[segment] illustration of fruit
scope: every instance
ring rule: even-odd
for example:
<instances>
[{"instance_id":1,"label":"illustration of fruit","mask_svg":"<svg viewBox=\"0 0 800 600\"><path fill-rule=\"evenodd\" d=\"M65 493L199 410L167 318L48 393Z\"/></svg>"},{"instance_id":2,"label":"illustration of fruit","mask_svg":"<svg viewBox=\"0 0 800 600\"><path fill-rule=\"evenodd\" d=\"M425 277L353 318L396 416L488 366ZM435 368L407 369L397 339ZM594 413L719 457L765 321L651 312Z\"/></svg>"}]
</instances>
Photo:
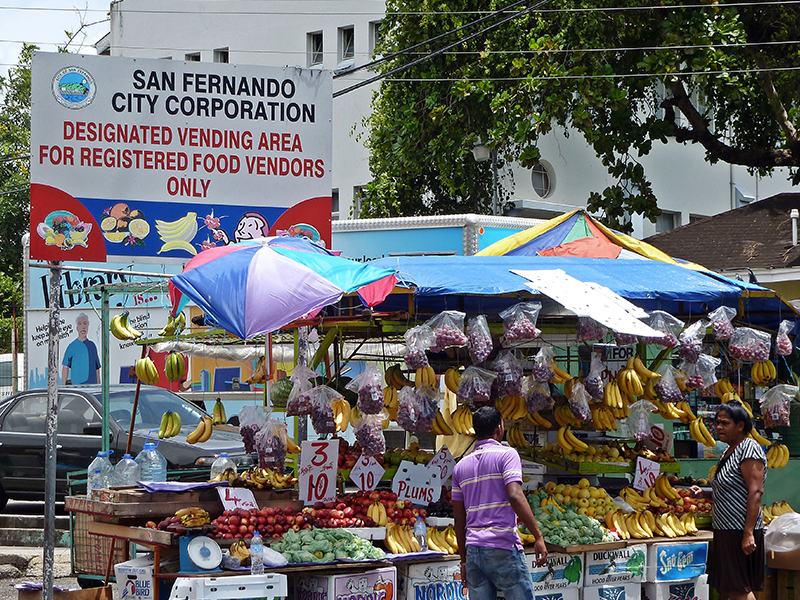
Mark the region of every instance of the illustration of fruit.
<instances>
[{"instance_id":1,"label":"illustration of fruit","mask_svg":"<svg viewBox=\"0 0 800 600\"><path fill-rule=\"evenodd\" d=\"M88 247L87 239L92 227L92 223L84 223L76 216L70 212L61 210L48 214L44 221L37 225L36 230L40 237L44 240L46 245L54 245L64 250L68 250L77 245Z\"/></svg>"},{"instance_id":2,"label":"illustration of fruit","mask_svg":"<svg viewBox=\"0 0 800 600\"><path fill-rule=\"evenodd\" d=\"M142 239L148 235L150 231L150 226L145 219L134 219L129 223L128 230L130 234L137 238Z\"/></svg>"},{"instance_id":3,"label":"illustration of fruit","mask_svg":"<svg viewBox=\"0 0 800 600\"><path fill-rule=\"evenodd\" d=\"M160 220L156 220L156 226L160 239L164 242L157 254L173 250L183 250L193 255L197 255L197 250L192 246L191 242L196 235L198 230L197 213L193 212L189 212L178 220L169 222Z\"/></svg>"},{"instance_id":4,"label":"illustration of fruit","mask_svg":"<svg viewBox=\"0 0 800 600\"><path fill-rule=\"evenodd\" d=\"M104 232L113 231L117 228L117 220L115 217L107 216L102 219L101 224L101 228Z\"/></svg>"},{"instance_id":5,"label":"illustration of fruit","mask_svg":"<svg viewBox=\"0 0 800 600\"><path fill-rule=\"evenodd\" d=\"M101 229L106 240L113 243L123 243L131 246L144 245L142 240L150 233L150 226L145 219L144 211L136 209L131 211L127 204L119 203L111 207L105 209L101 223Z\"/></svg>"}]
</instances>

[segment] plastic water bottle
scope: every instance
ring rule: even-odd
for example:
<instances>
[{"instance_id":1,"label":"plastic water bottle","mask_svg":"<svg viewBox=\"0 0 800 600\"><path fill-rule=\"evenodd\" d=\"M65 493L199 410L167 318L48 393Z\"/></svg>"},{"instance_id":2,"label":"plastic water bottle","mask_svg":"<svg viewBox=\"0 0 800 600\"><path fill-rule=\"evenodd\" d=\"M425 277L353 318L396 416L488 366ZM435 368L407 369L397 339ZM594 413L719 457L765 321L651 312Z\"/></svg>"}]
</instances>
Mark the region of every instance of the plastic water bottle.
<instances>
[{"instance_id":1,"label":"plastic water bottle","mask_svg":"<svg viewBox=\"0 0 800 600\"><path fill-rule=\"evenodd\" d=\"M135 462L139 464L140 470L140 481L162 482L166 481L167 461L156 448L156 443L149 442L144 445L143 449L136 457Z\"/></svg>"},{"instance_id":2,"label":"plastic water bottle","mask_svg":"<svg viewBox=\"0 0 800 600\"><path fill-rule=\"evenodd\" d=\"M117 486L135 486L140 477L140 465L134 460L130 454L125 454L121 460L116 464L112 481L112 485Z\"/></svg>"},{"instance_id":3,"label":"plastic water bottle","mask_svg":"<svg viewBox=\"0 0 800 600\"><path fill-rule=\"evenodd\" d=\"M100 469L98 468L89 474L87 481L87 497L90 499L99 499L100 495L100 491L104 486L104 478Z\"/></svg>"},{"instance_id":4,"label":"plastic water bottle","mask_svg":"<svg viewBox=\"0 0 800 600\"><path fill-rule=\"evenodd\" d=\"M260 535L257 530L253 535L250 545L251 574L256 575L264 574L263 553L263 543Z\"/></svg>"},{"instance_id":5,"label":"plastic water bottle","mask_svg":"<svg viewBox=\"0 0 800 600\"><path fill-rule=\"evenodd\" d=\"M418 516L415 523L414 528L414 535L419 544L422 552L428 550L427 537L427 530L426 525L421 516Z\"/></svg>"},{"instance_id":6,"label":"plastic water bottle","mask_svg":"<svg viewBox=\"0 0 800 600\"><path fill-rule=\"evenodd\" d=\"M235 472L237 471L236 464L230 459L226 453L221 453L211 466L210 473L210 478L213 479L218 475L223 473L230 468Z\"/></svg>"},{"instance_id":7,"label":"plastic water bottle","mask_svg":"<svg viewBox=\"0 0 800 600\"><path fill-rule=\"evenodd\" d=\"M110 462L109 457L113 452L113 450L104 451L100 451L87 468L87 496L92 497L93 495L91 483L89 480L94 478L96 469L100 471L100 475L97 479L98 484L96 489L108 488L110 486L114 471L114 467Z\"/></svg>"}]
</instances>

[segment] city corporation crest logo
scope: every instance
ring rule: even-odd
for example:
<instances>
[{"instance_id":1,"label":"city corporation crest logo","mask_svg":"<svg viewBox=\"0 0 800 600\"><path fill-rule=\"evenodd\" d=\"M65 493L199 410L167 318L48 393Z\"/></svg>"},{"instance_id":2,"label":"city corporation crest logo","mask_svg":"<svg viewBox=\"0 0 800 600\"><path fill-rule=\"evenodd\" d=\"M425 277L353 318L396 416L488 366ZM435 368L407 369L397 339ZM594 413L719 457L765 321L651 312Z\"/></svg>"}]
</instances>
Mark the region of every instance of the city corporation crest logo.
<instances>
[{"instance_id":1,"label":"city corporation crest logo","mask_svg":"<svg viewBox=\"0 0 800 600\"><path fill-rule=\"evenodd\" d=\"M89 105L94 99L96 92L95 80L89 72L79 67L72 66L63 68L56 73L52 81L52 91L55 98L62 106L71 109L80 109Z\"/></svg>"}]
</instances>

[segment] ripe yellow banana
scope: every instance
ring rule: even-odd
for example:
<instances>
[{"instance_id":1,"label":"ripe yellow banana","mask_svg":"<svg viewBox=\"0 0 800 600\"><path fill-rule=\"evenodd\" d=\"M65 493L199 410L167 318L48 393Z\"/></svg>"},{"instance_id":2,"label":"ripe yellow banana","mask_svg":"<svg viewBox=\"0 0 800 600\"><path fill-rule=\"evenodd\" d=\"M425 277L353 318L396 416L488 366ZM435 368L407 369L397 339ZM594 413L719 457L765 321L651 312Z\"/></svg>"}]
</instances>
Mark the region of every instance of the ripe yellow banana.
<instances>
[{"instance_id":1,"label":"ripe yellow banana","mask_svg":"<svg viewBox=\"0 0 800 600\"><path fill-rule=\"evenodd\" d=\"M198 442L203 436L205 431L205 420L201 419L195 429L187 435L187 442L190 444L194 444Z\"/></svg>"}]
</instances>

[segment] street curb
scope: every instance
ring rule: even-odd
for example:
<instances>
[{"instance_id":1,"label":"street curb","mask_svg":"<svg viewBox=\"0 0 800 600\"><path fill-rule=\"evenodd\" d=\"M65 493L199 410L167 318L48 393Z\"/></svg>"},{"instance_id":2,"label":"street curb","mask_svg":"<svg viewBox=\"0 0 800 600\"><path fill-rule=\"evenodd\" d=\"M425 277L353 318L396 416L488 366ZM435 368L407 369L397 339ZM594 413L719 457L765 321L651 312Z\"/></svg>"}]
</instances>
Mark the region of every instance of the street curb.
<instances>
[{"instance_id":1,"label":"street curb","mask_svg":"<svg viewBox=\"0 0 800 600\"><path fill-rule=\"evenodd\" d=\"M22 529L0 528L0 546L8 546L31 547L41 549L44 545L44 529ZM70 535L69 531L61 530L55 530L55 547L70 547Z\"/></svg>"}]
</instances>

